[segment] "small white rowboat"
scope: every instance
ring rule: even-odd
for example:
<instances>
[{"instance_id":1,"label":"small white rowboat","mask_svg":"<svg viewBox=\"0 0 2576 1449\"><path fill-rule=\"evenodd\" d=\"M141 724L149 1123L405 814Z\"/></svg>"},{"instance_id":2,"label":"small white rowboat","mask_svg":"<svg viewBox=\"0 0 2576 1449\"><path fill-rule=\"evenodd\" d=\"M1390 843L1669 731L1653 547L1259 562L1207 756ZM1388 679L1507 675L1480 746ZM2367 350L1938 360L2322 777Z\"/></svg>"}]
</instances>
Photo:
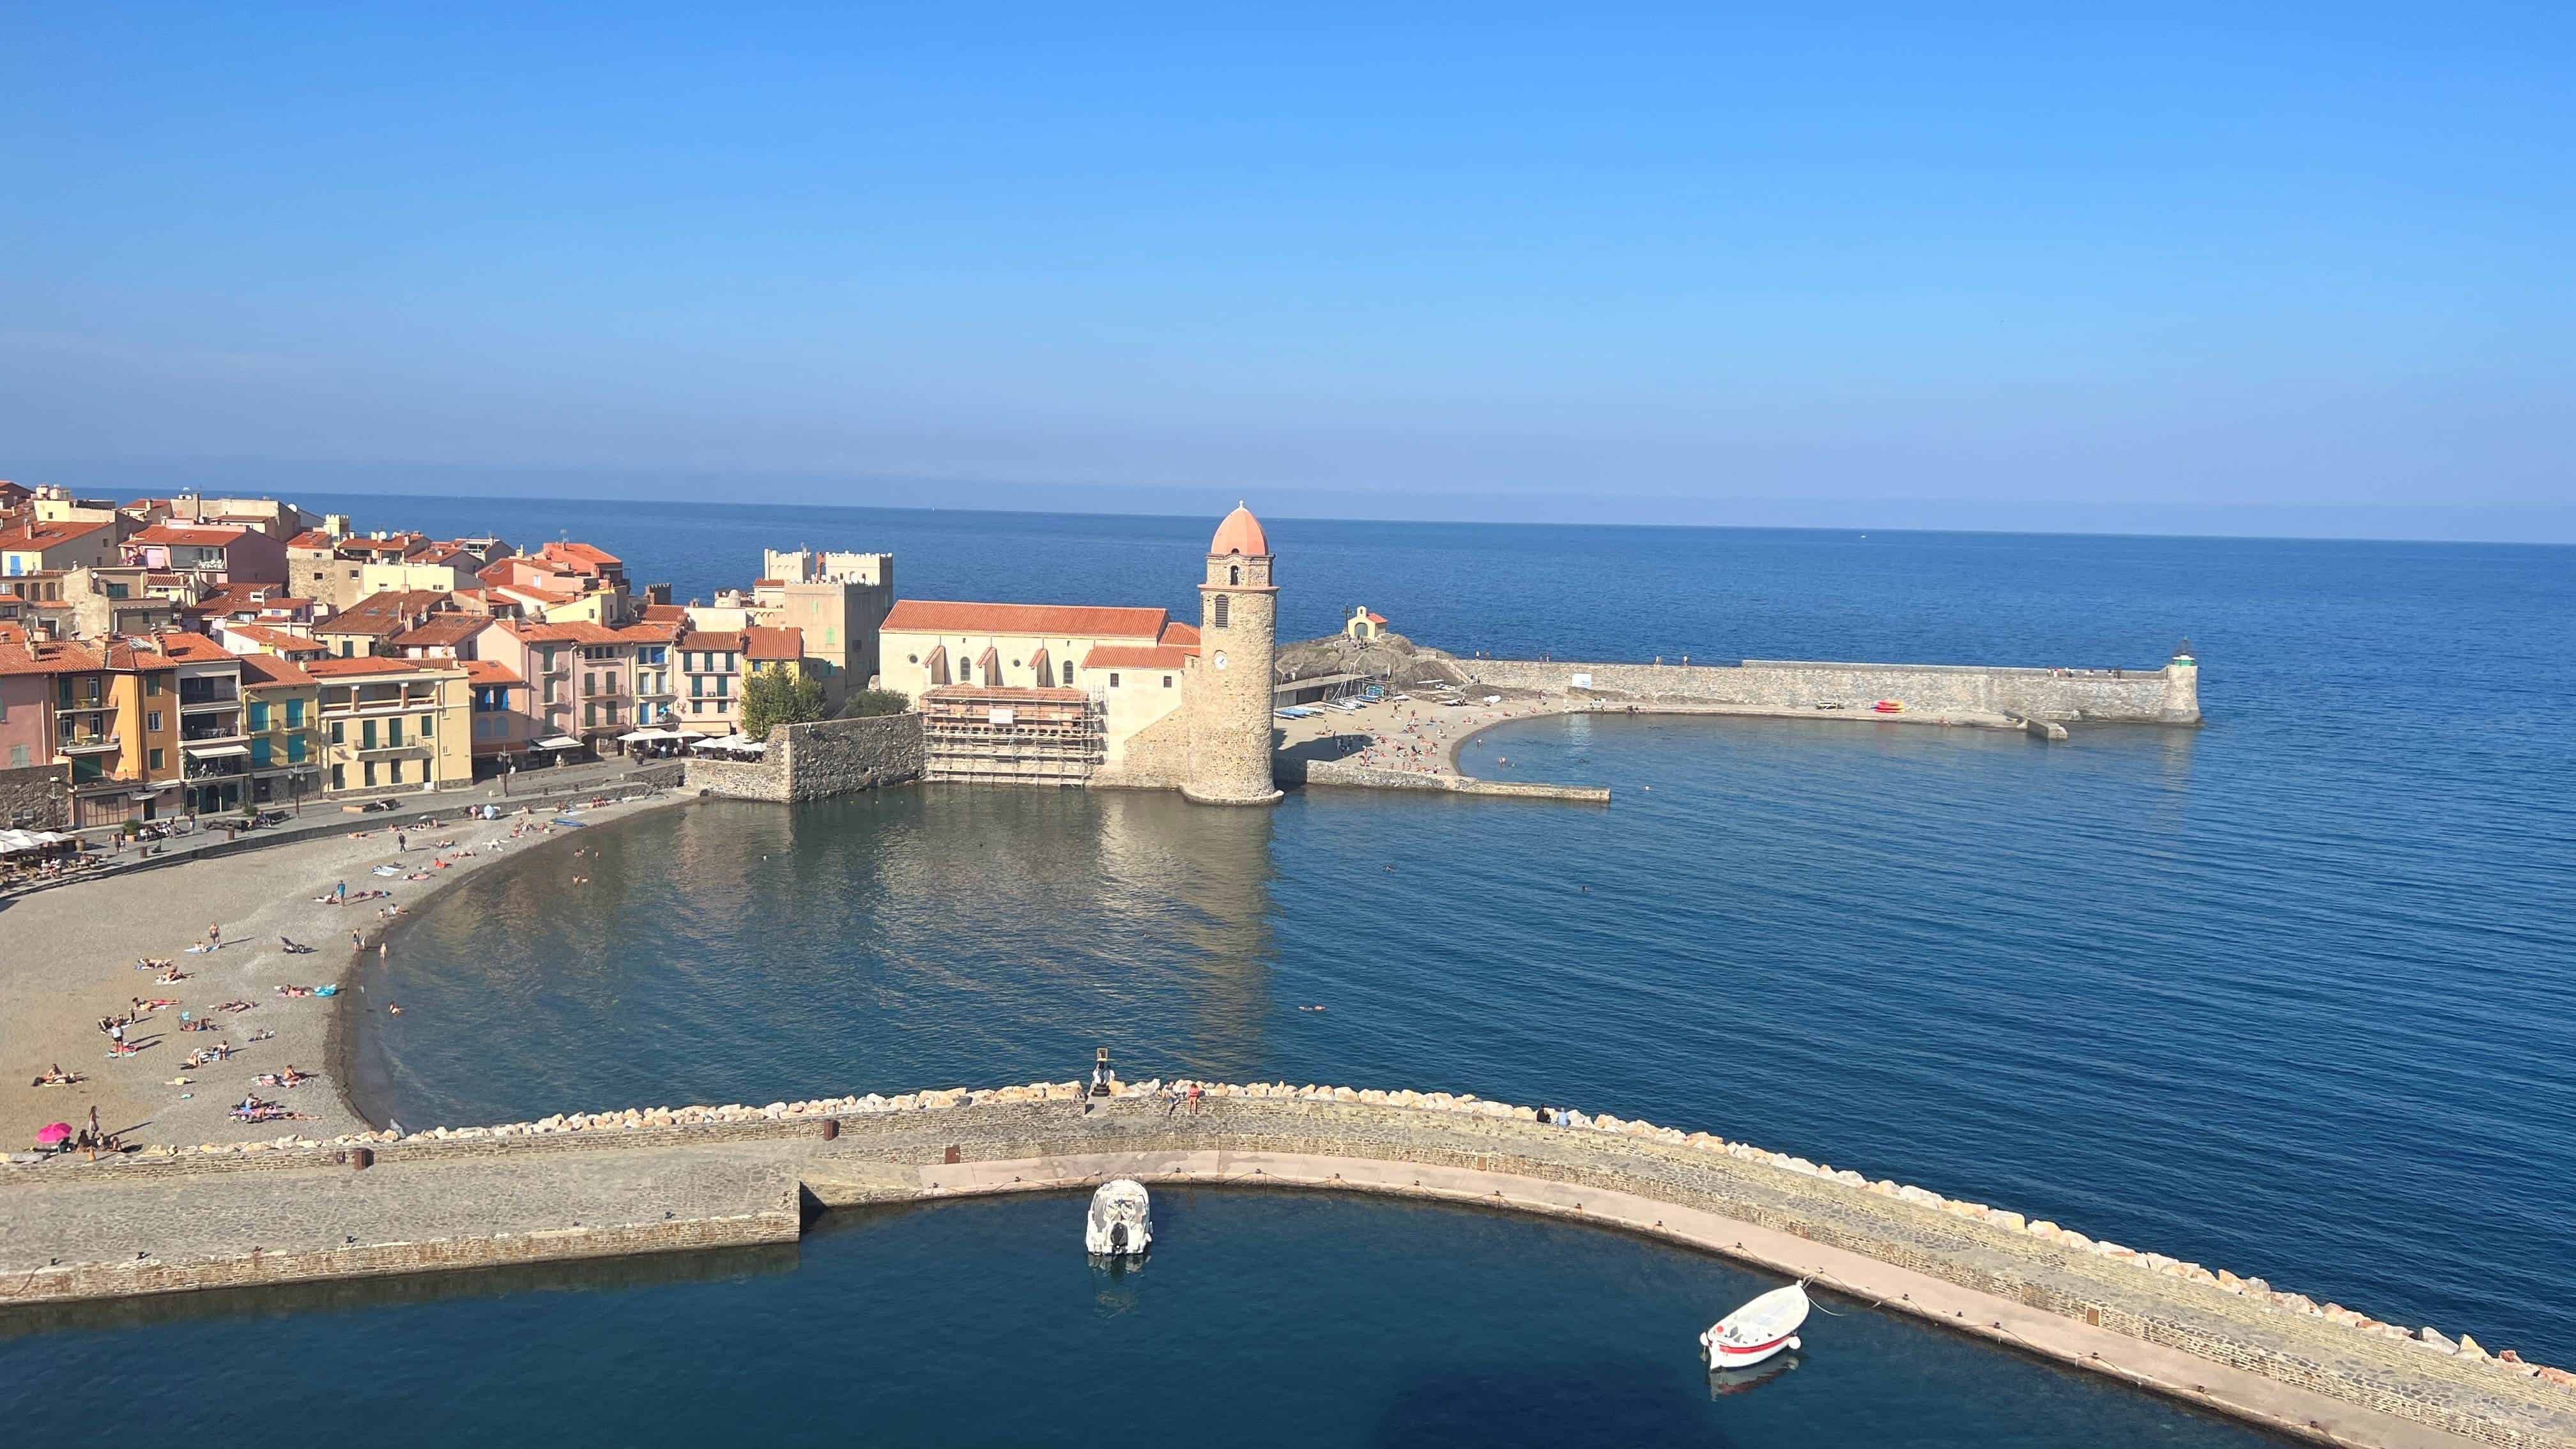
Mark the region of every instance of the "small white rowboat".
<instances>
[{"instance_id":1,"label":"small white rowboat","mask_svg":"<svg viewBox=\"0 0 2576 1449\"><path fill-rule=\"evenodd\" d=\"M1764 1361L1783 1351L1801 1346L1795 1334L1809 1313L1810 1304L1801 1282L1762 1294L1719 1321L1700 1336L1711 1369L1744 1368Z\"/></svg>"}]
</instances>

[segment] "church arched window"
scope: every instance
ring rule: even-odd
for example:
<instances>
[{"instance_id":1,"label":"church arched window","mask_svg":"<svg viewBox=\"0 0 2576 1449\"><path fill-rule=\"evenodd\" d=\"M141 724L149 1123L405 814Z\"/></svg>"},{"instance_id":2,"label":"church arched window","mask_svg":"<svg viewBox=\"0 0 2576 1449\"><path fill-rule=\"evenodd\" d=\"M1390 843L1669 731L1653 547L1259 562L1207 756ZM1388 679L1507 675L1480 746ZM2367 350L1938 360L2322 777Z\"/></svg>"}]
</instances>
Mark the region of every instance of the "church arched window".
<instances>
[{"instance_id":1,"label":"church arched window","mask_svg":"<svg viewBox=\"0 0 2576 1449\"><path fill-rule=\"evenodd\" d=\"M1229 628L1229 595L1216 595L1213 602L1212 627L1219 629Z\"/></svg>"},{"instance_id":2,"label":"church arched window","mask_svg":"<svg viewBox=\"0 0 2576 1449\"><path fill-rule=\"evenodd\" d=\"M1229 566L1229 584L1240 585L1241 581L1241 569L1239 565Z\"/></svg>"}]
</instances>

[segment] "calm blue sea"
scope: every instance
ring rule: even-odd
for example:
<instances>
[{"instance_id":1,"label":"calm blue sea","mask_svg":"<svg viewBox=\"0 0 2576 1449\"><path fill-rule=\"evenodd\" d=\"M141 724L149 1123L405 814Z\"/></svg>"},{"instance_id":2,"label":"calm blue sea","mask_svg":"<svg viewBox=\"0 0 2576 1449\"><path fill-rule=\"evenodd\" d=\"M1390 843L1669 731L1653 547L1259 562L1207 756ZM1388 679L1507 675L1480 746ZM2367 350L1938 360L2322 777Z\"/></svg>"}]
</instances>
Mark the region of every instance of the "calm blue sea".
<instances>
[{"instance_id":1,"label":"calm blue sea","mask_svg":"<svg viewBox=\"0 0 2576 1449\"><path fill-rule=\"evenodd\" d=\"M2576 1020L2566 997L2576 916L2576 549L2229 540L1353 524L1275 520L1285 632L1309 636L1364 602L1422 641L1455 650L1605 659L1778 657L2155 666L2187 635L2203 663L2204 729L2081 728L2067 744L1903 725L1603 718L1517 724L1472 747L1479 773L1612 784L1608 809L1308 790L1263 813L1194 809L1160 796L924 788L798 809L708 805L595 832L596 864L543 855L463 881L401 935L358 1052L361 1101L414 1127L598 1107L1071 1077L1105 1040L1132 1071L1437 1087L1699 1127L1996 1204L2543 1358L2576 1363ZM1825 1326L1801 1367L1752 1393L1711 1399L1672 1363L1751 1280L1659 1246L1391 1205L1313 1205L1195 1194L1153 1267L1114 1286L1044 1269L1074 1219L1067 1203L1019 1203L850 1222L781 1264L713 1280L491 1281L449 1296L254 1300L261 1342L354 1374L350 1327L380 1358L381 1389L333 1375L328 1400L397 1408L444 1364L478 1374L496 1337L695 1382L735 1361L667 1325L777 1324L780 1352L848 1350L886 1366L856 1404L893 1439L936 1439L934 1405L973 1405L966 1439L1056 1438L1074 1423L1127 1435L1277 1414L1308 1438L1772 1439L1792 1425L1839 1425L1814 1442L2229 1442L2239 1431L1869 1314ZM752 577L762 545L892 549L903 595L1191 606L1209 520L349 499L363 523L590 539L689 598ZM150 1356L220 1328L143 1313L0 1342L0 1385ZM1053 1362L1069 1348L1154 1362L1158 1390L1128 1400ZM1279 1337L1256 1367L1194 1334L1249 1311ZM709 1391L792 1440L821 1436L808 1405ZM488 1400L560 1427L559 1398L496 1369ZM687 1412L605 1438L703 1438ZM1354 1269L1306 1283L1297 1256L1322 1242ZM1031 1374L1003 1343L1018 1322L1051 1366ZM1554 1399L1518 1390L1550 1371L1585 1384ZM924 1274L971 1305L922 1308Z\"/></svg>"}]
</instances>

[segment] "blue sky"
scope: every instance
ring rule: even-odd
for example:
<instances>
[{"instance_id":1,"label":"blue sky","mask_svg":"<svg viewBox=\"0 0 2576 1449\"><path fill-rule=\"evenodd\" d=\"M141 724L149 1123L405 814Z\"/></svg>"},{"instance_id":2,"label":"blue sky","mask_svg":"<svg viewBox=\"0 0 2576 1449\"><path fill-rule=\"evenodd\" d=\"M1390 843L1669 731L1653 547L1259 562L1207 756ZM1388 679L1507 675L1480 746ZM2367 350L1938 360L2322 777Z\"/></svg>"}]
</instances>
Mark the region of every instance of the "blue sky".
<instances>
[{"instance_id":1,"label":"blue sky","mask_svg":"<svg viewBox=\"0 0 2576 1449\"><path fill-rule=\"evenodd\" d=\"M1244 495L1279 513L2573 539L2576 26L2564 6L2037 6L1330 9L859 7L72 7L0 2L0 476L94 484L619 494L628 490L791 501L1190 509Z\"/></svg>"}]
</instances>

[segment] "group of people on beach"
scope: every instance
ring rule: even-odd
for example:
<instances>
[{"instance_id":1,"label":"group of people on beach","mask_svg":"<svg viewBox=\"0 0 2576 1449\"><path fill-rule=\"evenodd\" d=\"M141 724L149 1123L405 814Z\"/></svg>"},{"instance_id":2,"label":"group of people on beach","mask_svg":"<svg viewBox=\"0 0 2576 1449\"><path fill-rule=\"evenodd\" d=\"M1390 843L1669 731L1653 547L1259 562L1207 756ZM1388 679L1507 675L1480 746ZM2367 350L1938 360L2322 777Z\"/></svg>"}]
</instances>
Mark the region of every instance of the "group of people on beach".
<instances>
[{"instance_id":1,"label":"group of people on beach","mask_svg":"<svg viewBox=\"0 0 2576 1449\"><path fill-rule=\"evenodd\" d=\"M377 875L401 874L414 881L433 879L433 873L481 853L498 854L527 837L553 834L552 821L534 818L524 805L506 834L464 849L456 838L440 839L428 847L434 853L427 865L408 871L392 865L376 867ZM138 1056L152 1042L130 1040L131 1031L161 1011L179 1005L177 999L132 997L125 1009L97 1020L111 1059ZM352 891L343 879L314 901L333 907L373 902L383 918L401 915L391 890L380 887ZM202 1014L181 1010L176 1028L194 1034L226 1030L219 1018L256 1009L254 1000L236 999L208 1005ZM96 1107L91 1108L89 1129L45 1146L56 1151L118 1152L125 1149L121 1137L98 1128ZM310 1120L313 1114L293 1111L253 1092L228 1110L236 1122ZM136 961L136 969L152 972L155 984L174 984L192 978L171 958L145 956ZM190 1050L182 1069L194 1069L226 1061L241 1048L227 1040ZM289 1062L282 1071L259 1075L254 1084L265 1089L297 1088L315 1079ZM30 1082L34 1086L73 1086L89 1080L54 1063ZM182 954L211 954L225 946L222 922L209 923L201 940L186 946ZM338 994L335 985L282 984L273 989L283 998L313 998ZM280 934L278 946L287 955L313 955L316 948ZM396 827L392 832L398 853L412 849L410 832ZM364 949L365 933L350 931L352 951ZM261 1030L245 1038L251 1042L273 1039L276 1032ZM500 812L491 810L480 818L497 820ZM171 1085L186 1086L188 1078L180 1076ZM358 831L351 838L363 838L376 832ZM388 1014L400 1014L401 1007L388 1005ZM379 957L390 954L380 940ZM603 795L593 805L610 803Z\"/></svg>"}]
</instances>

